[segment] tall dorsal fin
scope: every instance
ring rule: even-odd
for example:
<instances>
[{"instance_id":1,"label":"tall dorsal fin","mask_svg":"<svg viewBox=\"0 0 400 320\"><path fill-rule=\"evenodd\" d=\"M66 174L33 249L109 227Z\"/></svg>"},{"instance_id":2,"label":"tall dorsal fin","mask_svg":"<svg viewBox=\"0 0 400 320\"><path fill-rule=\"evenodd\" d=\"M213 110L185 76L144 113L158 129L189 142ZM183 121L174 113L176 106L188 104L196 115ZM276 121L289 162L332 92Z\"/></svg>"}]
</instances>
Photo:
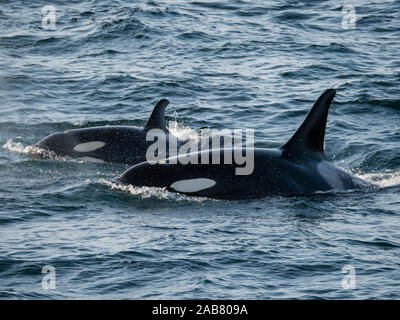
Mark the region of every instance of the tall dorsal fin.
<instances>
[{"instance_id":1,"label":"tall dorsal fin","mask_svg":"<svg viewBox=\"0 0 400 320\"><path fill-rule=\"evenodd\" d=\"M324 153L324 141L327 118L329 109L336 93L335 89L328 89L317 100L300 127L287 143L280 148L286 150L311 151Z\"/></svg>"},{"instance_id":2,"label":"tall dorsal fin","mask_svg":"<svg viewBox=\"0 0 400 320\"><path fill-rule=\"evenodd\" d=\"M156 129L160 129L168 132L165 121L165 110L169 102L167 99L161 99L155 106L147 122L144 126L145 130Z\"/></svg>"}]
</instances>

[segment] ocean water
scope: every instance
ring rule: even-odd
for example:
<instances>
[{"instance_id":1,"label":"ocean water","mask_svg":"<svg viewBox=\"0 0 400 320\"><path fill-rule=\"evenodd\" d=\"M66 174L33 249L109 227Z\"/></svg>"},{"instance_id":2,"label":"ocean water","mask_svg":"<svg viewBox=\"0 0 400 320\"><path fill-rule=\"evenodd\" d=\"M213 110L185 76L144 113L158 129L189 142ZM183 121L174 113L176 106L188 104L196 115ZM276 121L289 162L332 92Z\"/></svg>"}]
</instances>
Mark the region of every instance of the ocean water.
<instances>
[{"instance_id":1,"label":"ocean water","mask_svg":"<svg viewBox=\"0 0 400 320\"><path fill-rule=\"evenodd\" d=\"M7 299L315 299L400 299L400 57L400 1L346 1L355 11L355 24L346 25L347 13L342 11L343 3L331 0L306 2L285 0L270 1L252 0L208 1L165 0L155 1L0 1L0 298ZM255 129L256 147L278 148L293 134L318 96L330 86L338 91L330 112L326 135L326 153L337 165L379 186L376 190L296 197L276 197L247 201L216 201L173 194L161 189L124 187L115 180L128 168L124 165L88 163L64 160L37 160L32 145L52 132L98 125L143 125L157 100L165 97L172 101L166 112L170 128L176 135L184 135L188 129ZM43 28L43 9L48 4L57 10L54 29ZM42 287L44 265L55 269L55 289ZM351 288L343 286L347 270L355 271Z\"/></svg>"}]
</instances>

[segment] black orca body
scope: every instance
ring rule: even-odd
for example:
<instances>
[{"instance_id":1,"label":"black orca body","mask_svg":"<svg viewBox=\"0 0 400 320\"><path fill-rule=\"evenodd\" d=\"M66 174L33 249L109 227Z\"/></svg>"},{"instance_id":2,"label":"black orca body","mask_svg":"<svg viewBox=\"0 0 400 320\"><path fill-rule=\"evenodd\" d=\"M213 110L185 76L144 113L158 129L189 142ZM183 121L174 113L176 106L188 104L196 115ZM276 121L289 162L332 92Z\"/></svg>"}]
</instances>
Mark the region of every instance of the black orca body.
<instances>
[{"instance_id":1,"label":"black orca body","mask_svg":"<svg viewBox=\"0 0 400 320\"><path fill-rule=\"evenodd\" d=\"M144 162L133 167L123 174L119 179L123 183L139 186L163 187L170 191L196 196L220 199L246 199L259 198L271 195L301 195L334 190L346 190L357 189L368 184L333 165L324 154L324 138L329 107L336 93L334 89L329 89L317 100L304 122L290 140L278 150L260 149L254 149L254 169L250 175L236 175L236 164L223 164L227 149L219 149L203 151L197 154L199 164L183 164L170 158L158 163ZM213 153L219 153L221 164L200 164L205 152L211 160ZM229 150L231 155L234 150Z\"/></svg>"},{"instance_id":2,"label":"black orca body","mask_svg":"<svg viewBox=\"0 0 400 320\"><path fill-rule=\"evenodd\" d=\"M168 100L162 98L156 105L151 115L144 128L129 126L108 126L79 129L53 134L40 141L36 146L49 152L54 156L68 157L85 161L98 162L114 162L128 164L136 164L146 160L146 151L153 142L146 140L146 134L151 129L160 129L166 133L167 140L169 133L165 123L165 109L169 102ZM183 143L178 140L178 144Z\"/></svg>"}]
</instances>

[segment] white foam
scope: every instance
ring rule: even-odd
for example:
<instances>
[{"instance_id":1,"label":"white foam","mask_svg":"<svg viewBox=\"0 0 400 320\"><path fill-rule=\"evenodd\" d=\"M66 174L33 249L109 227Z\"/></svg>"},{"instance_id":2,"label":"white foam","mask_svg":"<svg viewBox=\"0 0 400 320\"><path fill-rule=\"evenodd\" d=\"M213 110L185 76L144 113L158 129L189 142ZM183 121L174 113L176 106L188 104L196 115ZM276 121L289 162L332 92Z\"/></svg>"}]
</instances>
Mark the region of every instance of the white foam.
<instances>
[{"instance_id":1,"label":"white foam","mask_svg":"<svg viewBox=\"0 0 400 320\"><path fill-rule=\"evenodd\" d=\"M183 123L181 123L177 121L170 121L169 124L168 129L171 134L177 137L182 140L192 139L196 139L198 136L195 130L192 128L184 126Z\"/></svg>"},{"instance_id":2,"label":"white foam","mask_svg":"<svg viewBox=\"0 0 400 320\"><path fill-rule=\"evenodd\" d=\"M223 135L224 132L222 131L211 129L204 128L199 132L195 130L192 128L185 126L184 124L177 121L171 121L170 120L168 129L170 133L182 140L187 140L189 139L194 140L198 140L202 138L207 139L215 138L217 137L221 137L221 133Z\"/></svg>"},{"instance_id":3,"label":"white foam","mask_svg":"<svg viewBox=\"0 0 400 320\"><path fill-rule=\"evenodd\" d=\"M113 190L125 192L132 194L132 195L141 197L142 199L151 198L155 198L163 200L183 201L198 202L198 203L206 201L217 201L219 200L210 199L203 197L198 197L188 196L167 191L165 188L149 187L144 186L140 187L118 183L104 179L99 179L99 183L106 185Z\"/></svg>"},{"instance_id":4,"label":"white foam","mask_svg":"<svg viewBox=\"0 0 400 320\"><path fill-rule=\"evenodd\" d=\"M83 161L97 163L105 163L105 161L103 161L103 160L92 157L83 157L76 159L79 161Z\"/></svg>"},{"instance_id":5,"label":"white foam","mask_svg":"<svg viewBox=\"0 0 400 320\"><path fill-rule=\"evenodd\" d=\"M21 154L36 156L38 156L42 158L46 157L47 158L56 158L56 156L53 152L46 150L39 148L41 147L35 146L25 146L20 142L14 141L14 139L9 139L2 147L2 148L7 150ZM14 138L16 139L20 139L19 136L18 138Z\"/></svg>"},{"instance_id":6,"label":"white foam","mask_svg":"<svg viewBox=\"0 0 400 320\"><path fill-rule=\"evenodd\" d=\"M381 188L397 186L399 185L400 187L400 172L388 171L382 173L360 174L356 174L357 177L361 179L365 180Z\"/></svg>"},{"instance_id":7,"label":"white foam","mask_svg":"<svg viewBox=\"0 0 400 320\"><path fill-rule=\"evenodd\" d=\"M63 161L84 161L100 163L105 163L100 159L89 157L84 157L76 159L68 156L57 156L54 152L43 149L37 146L25 146L20 142L15 141L11 139L5 143L2 147L4 149L21 154L32 156L35 160L36 158L41 159L49 159ZM14 138L19 139L21 138Z\"/></svg>"}]
</instances>

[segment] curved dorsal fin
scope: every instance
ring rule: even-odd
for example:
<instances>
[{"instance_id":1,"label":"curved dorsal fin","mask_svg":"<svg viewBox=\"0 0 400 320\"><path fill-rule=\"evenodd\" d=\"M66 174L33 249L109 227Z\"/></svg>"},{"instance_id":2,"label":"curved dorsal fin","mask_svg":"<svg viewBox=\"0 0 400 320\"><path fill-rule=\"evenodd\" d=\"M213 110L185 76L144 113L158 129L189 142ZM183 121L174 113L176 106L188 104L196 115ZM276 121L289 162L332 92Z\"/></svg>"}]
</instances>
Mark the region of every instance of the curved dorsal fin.
<instances>
[{"instance_id":1,"label":"curved dorsal fin","mask_svg":"<svg viewBox=\"0 0 400 320\"><path fill-rule=\"evenodd\" d=\"M328 89L317 100L300 127L287 143L281 147L281 149L290 150L311 151L324 153L324 141L327 118L329 109L336 93L335 89Z\"/></svg>"},{"instance_id":2,"label":"curved dorsal fin","mask_svg":"<svg viewBox=\"0 0 400 320\"><path fill-rule=\"evenodd\" d=\"M154 128L161 129L168 132L168 129L166 128L165 119L165 110L169 102L167 99L161 99L155 106L147 122L144 126L145 130L156 129Z\"/></svg>"}]
</instances>

